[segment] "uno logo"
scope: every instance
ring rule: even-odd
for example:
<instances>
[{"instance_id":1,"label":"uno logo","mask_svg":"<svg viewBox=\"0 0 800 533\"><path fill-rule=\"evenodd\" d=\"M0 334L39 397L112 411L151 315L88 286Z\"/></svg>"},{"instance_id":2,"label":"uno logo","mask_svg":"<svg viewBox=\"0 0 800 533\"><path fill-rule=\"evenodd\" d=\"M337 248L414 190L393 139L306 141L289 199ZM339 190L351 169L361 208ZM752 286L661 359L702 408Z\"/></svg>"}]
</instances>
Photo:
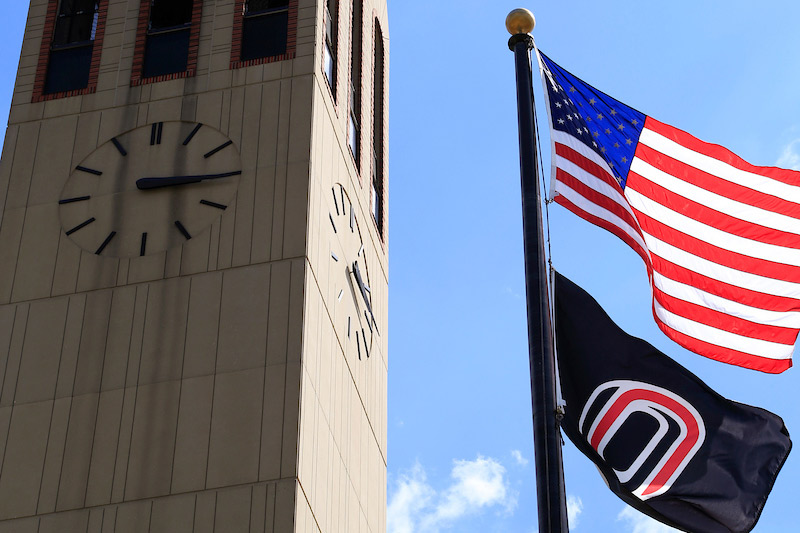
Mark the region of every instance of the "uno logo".
<instances>
[{"instance_id":1,"label":"uno logo","mask_svg":"<svg viewBox=\"0 0 800 533\"><path fill-rule=\"evenodd\" d=\"M620 482L642 501L667 492L702 446L706 435L704 423L696 409L684 399L665 389L641 382L624 380L616 380L601 385L593 392L582 411L578 428L587 441L605 461L610 446L623 447L626 455L636 457L625 470L614 470ZM626 422L635 414L639 422L645 421L649 429L644 436L652 435L647 442L643 440L632 445L620 436L614 444L615 437L624 427Z\"/></svg>"}]
</instances>

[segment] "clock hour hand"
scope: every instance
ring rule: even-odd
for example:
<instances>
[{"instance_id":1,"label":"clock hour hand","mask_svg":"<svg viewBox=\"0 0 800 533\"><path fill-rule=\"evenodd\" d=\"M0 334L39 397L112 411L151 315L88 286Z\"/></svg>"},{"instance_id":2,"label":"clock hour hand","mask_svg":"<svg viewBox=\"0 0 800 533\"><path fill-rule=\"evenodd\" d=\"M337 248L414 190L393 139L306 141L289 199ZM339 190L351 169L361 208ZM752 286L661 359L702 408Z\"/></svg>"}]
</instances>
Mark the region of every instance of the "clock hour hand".
<instances>
[{"instance_id":1,"label":"clock hour hand","mask_svg":"<svg viewBox=\"0 0 800 533\"><path fill-rule=\"evenodd\" d=\"M136 185L139 190L146 190L173 186L177 186L202 182L203 181L230 177L241 174L241 171L233 171L231 172L216 174L191 175L160 177L147 177L141 178L136 181Z\"/></svg>"}]
</instances>

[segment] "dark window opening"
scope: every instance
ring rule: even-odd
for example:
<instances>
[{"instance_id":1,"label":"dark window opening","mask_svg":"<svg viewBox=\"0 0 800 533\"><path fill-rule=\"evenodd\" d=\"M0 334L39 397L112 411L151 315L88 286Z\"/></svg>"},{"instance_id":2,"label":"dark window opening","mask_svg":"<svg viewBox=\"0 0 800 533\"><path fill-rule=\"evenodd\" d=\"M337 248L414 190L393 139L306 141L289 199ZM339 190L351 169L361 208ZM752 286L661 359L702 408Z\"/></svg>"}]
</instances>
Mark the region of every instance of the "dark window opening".
<instances>
[{"instance_id":1,"label":"dark window opening","mask_svg":"<svg viewBox=\"0 0 800 533\"><path fill-rule=\"evenodd\" d=\"M374 104L373 115L373 154L372 177L372 211L380 236L384 236L385 217L383 200L384 196L384 127L385 114L384 103L384 49L382 33L376 19L373 80L373 100Z\"/></svg>"},{"instance_id":2,"label":"dark window opening","mask_svg":"<svg viewBox=\"0 0 800 533\"><path fill-rule=\"evenodd\" d=\"M349 144L356 163L356 167L360 172L361 138L361 117L362 103L361 99L362 67L362 30L363 22L362 15L363 11L362 0L355 0L353 7L351 26L352 43L351 48L351 72L350 95L349 124Z\"/></svg>"},{"instance_id":3,"label":"dark window opening","mask_svg":"<svg viewBox=\"0 0 800 533\"><path fill-rule=\"evenodd\" d=\"M245 4L242 31L241 54L240 60L245 61L285 54L287 49L289 0L247 0Z\"/></svg>"},{"instance_id":4,"label":"dark window opening","mask_svg":"<svg viewBox=\"0 0 800 533\"><path fill-rule=\"evenodd\" d=\"M323 60L324 70L335 101L336 101L337 52L338 50L338 4L337 0L326 0L325 25L325 46L323 52Z\"/></svg>"},{"instance_id":5,"label":"dark window opening","mask_svg":"<svg viewBox=\"0 0 800 533\"><path fill-rule=\"evenodd\" d=\"M187 70L189 54L189 48L193 7L193 0L152 0L151 8L145 47L142 76L147 78L183 72Z\"/></svg>"},{"instance_id":6,"label":"dark window opening","mask_svg":"<svg viewBox=\"0 0 800 533\"><path fill-rule=\"evenodd\" d=\"M98 0L61 0L58 11L50 52L44 90L45 95L82 89L88 87L93 48L98 19L99 5Z\"/></svg>"}]
</instances>

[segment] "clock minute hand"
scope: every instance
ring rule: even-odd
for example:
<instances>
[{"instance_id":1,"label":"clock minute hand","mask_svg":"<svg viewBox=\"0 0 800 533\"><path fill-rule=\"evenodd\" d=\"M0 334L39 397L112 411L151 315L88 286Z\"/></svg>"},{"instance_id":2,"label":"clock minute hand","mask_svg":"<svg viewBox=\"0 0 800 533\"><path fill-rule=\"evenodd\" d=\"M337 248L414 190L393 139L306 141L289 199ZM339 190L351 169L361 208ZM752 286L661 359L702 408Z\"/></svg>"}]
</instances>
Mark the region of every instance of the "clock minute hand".
<instances>
[{"instance_id":1,"label":"clock minute hand","mask_svg":"<svg viewBox=\"0 0 800 533\"><path fill-rule=\"evenodd\" d=\"M160 177L147 177L141 178L136 181L136 185L139 190L146 190L159 188L197 183L208 180L225 178L241 174L241 170L217 174L191 175Z\"/></svg>"},{"instance_id":2,"label":"clock minute hand","mask_svg":"<svg viewBox=\"0 0 800 533\"><path fill-rule=\"evenodd\" d=\"M353 272L362 297L374 322L374 315L372 311L370 302L360 271L357 261L354 261L353 266Z\"/></svg>"}]
</instances>

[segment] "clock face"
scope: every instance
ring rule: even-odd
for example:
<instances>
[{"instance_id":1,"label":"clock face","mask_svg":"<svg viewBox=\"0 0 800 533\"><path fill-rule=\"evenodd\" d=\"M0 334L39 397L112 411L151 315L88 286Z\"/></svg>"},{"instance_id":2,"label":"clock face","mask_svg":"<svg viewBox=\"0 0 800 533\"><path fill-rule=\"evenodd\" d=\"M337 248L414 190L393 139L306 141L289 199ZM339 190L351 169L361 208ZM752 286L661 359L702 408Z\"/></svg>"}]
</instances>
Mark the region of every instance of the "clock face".
<instances>
[{"instance_id":1,"label":"clock face","mask_svg":"<svg viewBox=\"0 0 800 533\"><path fill-rule=\"evenodd\" d=\"M160 252L183 243L206 230L224 211L233 199L241 172L241 163L238 149L228 137L212 127L196 123L174 121L154 123L120 134L100 146L74 168L62 192L59 203L62 229L73 242L85 250L98 255L121 257L143 256Z\"/></svg>"},{"instance_id":2,"label":"clock face","mask_svg":"<svg viewBox=\"0 0 800 533\"><path fill-rule=\"evenodd\" d=\"M331 191L329 202L329 216L331 228L330 249L332 298L334 319L341 334L342 342L348 356L353 356L361 360L370 357L375 337L379 334L372 306L372 293L365 249L363 243L357 214L342 184L336 184Z\"/></svg>"}]
</instances>

